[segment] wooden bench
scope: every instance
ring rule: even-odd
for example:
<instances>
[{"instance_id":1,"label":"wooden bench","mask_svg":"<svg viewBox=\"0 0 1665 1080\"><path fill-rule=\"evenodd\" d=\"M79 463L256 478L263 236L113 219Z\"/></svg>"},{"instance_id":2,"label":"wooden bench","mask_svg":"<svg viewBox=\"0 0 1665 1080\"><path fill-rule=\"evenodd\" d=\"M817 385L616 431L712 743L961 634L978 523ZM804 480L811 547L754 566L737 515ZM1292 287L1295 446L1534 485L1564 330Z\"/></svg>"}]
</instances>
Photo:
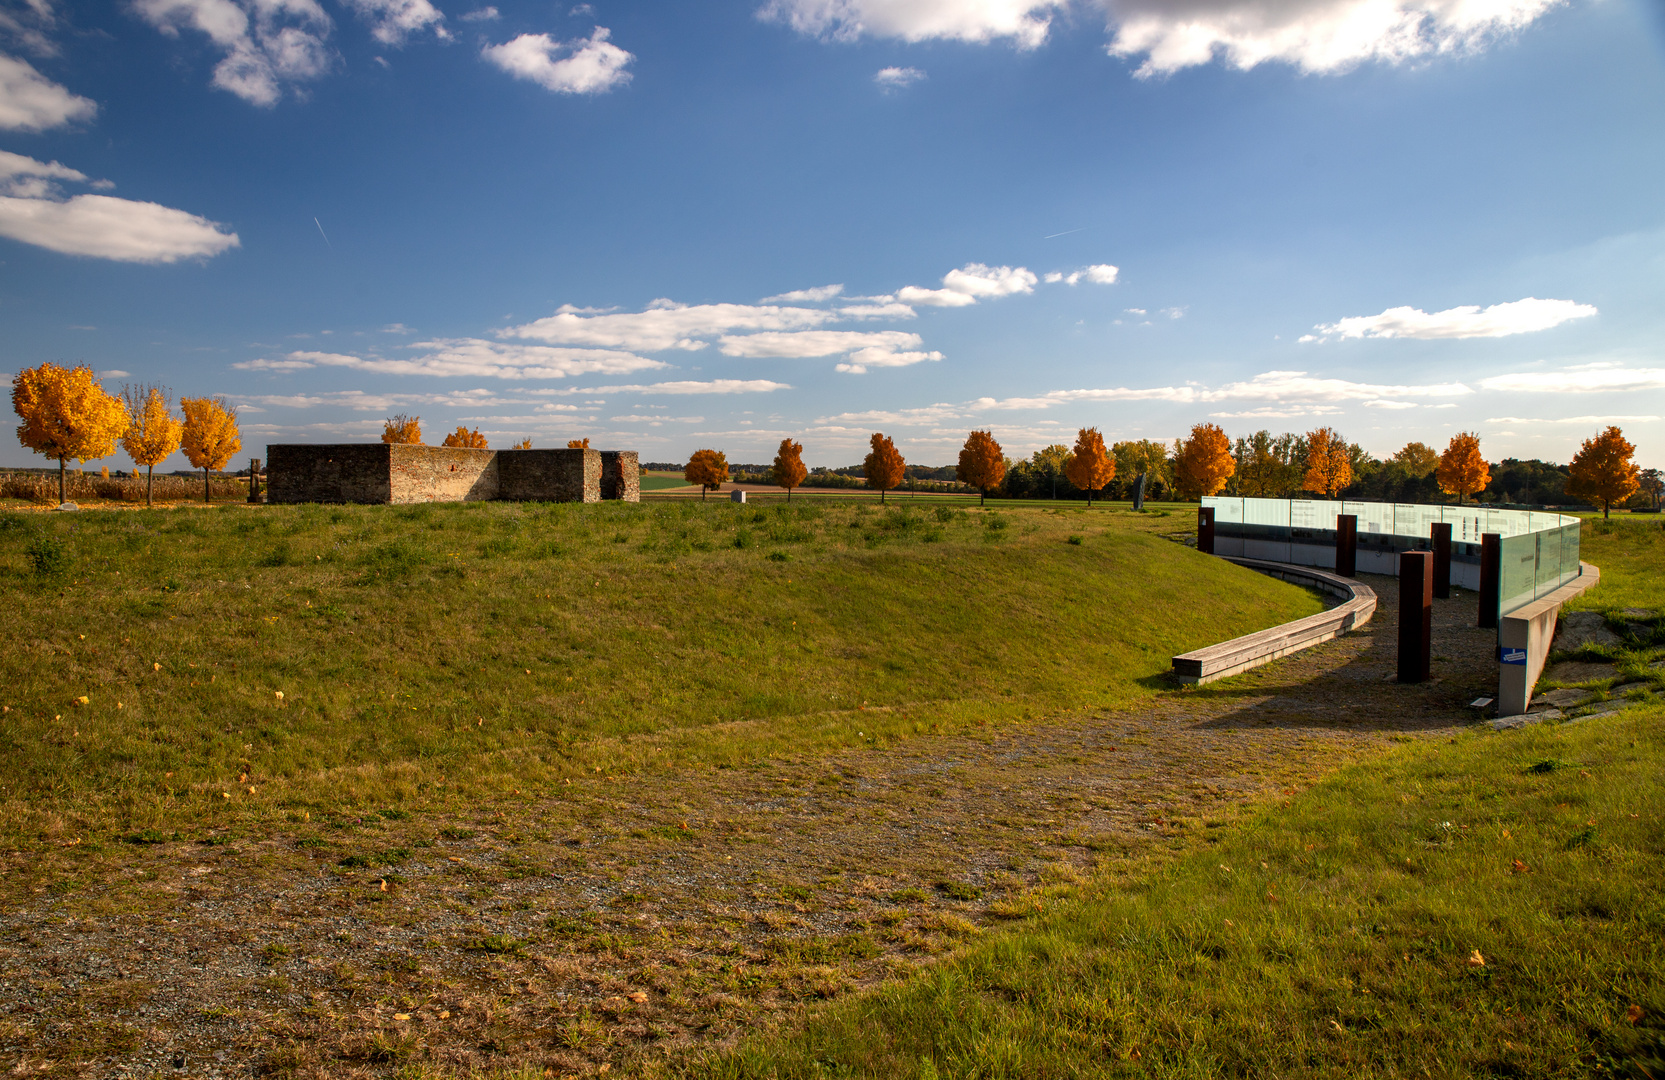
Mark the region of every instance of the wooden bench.
<instances>
[{"instance_id":1,"label":"wooden bench","mask_svg":"<svg viewBox=\"0 0 1665 1080\"><path fill-rule=\"evenodd\" d=\"M1370 621L1378 600L1373 590L1353 580L1323 570L1284 563L1237 557L1219 556L1235 564L1298 585L1319 589L1343 600L1338 606L1314 615L1173 657L1172 670L1182 683L1201 684L1215 681L1329 640Z\"/></svg>"}]
</instances>

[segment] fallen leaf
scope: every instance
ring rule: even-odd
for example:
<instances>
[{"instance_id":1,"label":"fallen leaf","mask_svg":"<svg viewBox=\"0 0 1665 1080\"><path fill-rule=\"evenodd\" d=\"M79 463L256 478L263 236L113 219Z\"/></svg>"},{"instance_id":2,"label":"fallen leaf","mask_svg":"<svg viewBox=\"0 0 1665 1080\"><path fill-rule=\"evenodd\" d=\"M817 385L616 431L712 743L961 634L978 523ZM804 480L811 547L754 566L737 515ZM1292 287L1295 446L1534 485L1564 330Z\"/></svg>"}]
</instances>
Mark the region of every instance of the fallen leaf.
<instances>
[{"instance_id":1,"label":"fallen leaf","mask_svg":"<svg viewBox=\"0 0 1665 1080\"><path fill-rule=\"evenodd\" d=\"M1641 1006L1632 1004L1626 1011L1626 1020L1633 1025L1639 1023L1644 1015L1644 1011Z\"/></svg>"},{"instance_id":2,"label":"fallen leaf","mask_svg":"<svg viewBox=\"0 0 1665 1080\"><path fill-rule=\"evenodd\" d=\"M442 1011L438 1014L440 1019L446 1019L450 1018L451 1014L448 1010L444 1010L446 1011Z\"/></svg>"},{"instance_id":3,"label":"fallen leaf","mask_svg":"<svg viewBox=\"0 0 1665 1080\"><path fill-rule=\"evenodd\" d=\"M279 690L280 691L275 691L275 699L279 701L284 701L285 696L283 691Z\"/></svg>"},{"instance_id":4,"label":"fallen leaf","mask_svg":"<svg viewBox=\"0 0 1665 1080\"><path fill-rule=\"evenodd\" d=\"M78 706L86 706L89 702L89 698L87 695L83 695L75 699L74 703Z\"/></svg>"},{"instance_id":5,"label":"fallen leaf","mask_svg":"<svg viewBox=\"0 0 1665 1080\"><path fill-rule=\"evenodd\" d=\"M393 1018L397 1021L407 1021L411 1019L410 1014L404 1013L396 1013Z\"/></svg>"},{"instance_id":6,"label":"fallen leaf","mask_svg":"<svg viewBox=\"0 0 1665 1080\"><path fill-rule=\"evenodd\" d=\"M1338 1032L1345 1033L1345 1029L1336 1020L1332 1019L1328 1021L1333 1028Z\"/></svg>"},{"instance_id":7,"label":"fallen leaf","mask_svg":"<svg viewBox=\"0 0 1665 1080\"><path fill-rule=\"evenodd\" d=\"M153 671L160 671L161 667L160 663L153 663Z\"/></svg>"},{"instance_id":8,"label":"fallen leaf","mask_svg":"<svg viewBox=\"0 0 1665 1080\"><path fill-rule=\"evenodd\" d=\"M1478 949L1474 949L1471 953L1467 960L1468 967L1486 967L1486 962L1482 954Z\"/></svg>"},{"instance_id":9,"label":"fallen leaf","mask_svg":"<svg viewBox=\"0 0 1665 1080\"><path fill-rule=\"evenodd\" d=\"M1516 858L1512 865L1512 872L1517 873L1530 873L1530 868L1522 861Z\"/></svg>"},{"instance_id":10,"label":"fallen leaf","mask_svg":"<svg viewBox=\"0 0 1665 1080\"><path fill-rule=\"evenodd\" d=\"M1510 831L1506 829L1502 831L1502 838L1507 839L1511 838Z\"/></svg>"},{"instance_id":11,"label":"fallen leaf","mask_svg":"<svg viewBox=\"0 0 1665 1080\"><path fill-rule=\"evenodd\" d=\"M384 893L389 891L387 881L383 878L380 882L380 891L384 892Z\"/></svg>"},{"instance_id":12,"label":"fallen leaf","mask_svg":"<svg viewBox=\"0 0 1665 1080\"><path fill-rule=\"evenodd\" d=\"M649 995L643 991L637 991L629 994L628 996L631 1001L640 1004L648 1001Z\"/></svg>"}]
</instances>

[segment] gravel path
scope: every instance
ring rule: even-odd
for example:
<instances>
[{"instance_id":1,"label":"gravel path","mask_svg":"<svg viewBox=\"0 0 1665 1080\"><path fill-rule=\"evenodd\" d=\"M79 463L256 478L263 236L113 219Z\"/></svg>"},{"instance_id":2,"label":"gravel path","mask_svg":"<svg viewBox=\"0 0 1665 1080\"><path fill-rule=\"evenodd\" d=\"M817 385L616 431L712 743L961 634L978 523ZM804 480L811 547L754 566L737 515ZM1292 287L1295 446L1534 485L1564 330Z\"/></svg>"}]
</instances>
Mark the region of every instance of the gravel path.
<instances>
[{"instance_id":1,"label":"gravel path","mask_svg":"<svg viewBox=\"0 0 1665 1080\"><path fill-rule=\"evenodd\" d=\"M751 1026L788 1018L805 1004L907 972L993 925L1029 915L1077 889L1090 873L1135 876L1252 811L1394 741L1440 734L1473 721L1464 703L1494 690L1493 632L1473 629L1474 594L1436 603L1434 681L1417 687L1394 684L1396 583L1371 576L1382 605L1366 629L1217 685L1164 692L1137 709L1069 715L984 734L927 737L820 758L666 776L594 777L529 802L452 821L371 817L343 823L321 842L314 829L221 845L166 843L117 851L97 880L12 894L0 930L0 1067L20 1076L386 1076L416 1064L437 1072L529 1066L550 1076L650 1073L670 1055L730 1041Z\"/></svg>"}]
</instances>

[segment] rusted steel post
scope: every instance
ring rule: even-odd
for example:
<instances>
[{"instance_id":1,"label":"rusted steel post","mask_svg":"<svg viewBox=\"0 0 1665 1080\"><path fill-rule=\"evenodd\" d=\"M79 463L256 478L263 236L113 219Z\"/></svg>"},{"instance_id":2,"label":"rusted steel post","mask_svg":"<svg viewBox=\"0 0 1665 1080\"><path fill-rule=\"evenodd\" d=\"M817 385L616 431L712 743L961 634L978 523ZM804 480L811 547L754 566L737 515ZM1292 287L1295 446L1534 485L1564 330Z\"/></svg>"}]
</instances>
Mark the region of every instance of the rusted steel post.
<instances>
[{"instance_id":1,"label":"rusted steel post","mask_svg":"<svg viewBox=\"0 0 1665 1080\"><path fill-rule=\"evenodd\" d=\"M1214 554L1215 546L1215 511L1213 507L1199 507L1197 526L1197 540L1196 547L1199 552L1207 554Z\"/></svg>"},{"instance_id":2,"label":"rusted steel post","mask_svg":"<svg viewBox=\"0 0 1665 1080\"><path fill-rule=\"evenodd\" d=\"M1438 599L1448 599L1450 595L1451 567L1451 547L1452 525L1448 523L1436 523L1431 526L1431 543L1433 558L1433 578L1432 595Z\"/></svg>"},{"instance_id":3,"label":"rusted steel post","mask_svg":"<svg viewBox=\"0 0 1665 1080\"><path fill-rule=\"evenodd\" d=\"M1335 558L1336 574L1349 578L1356 577L1356 549L1357 515L1338 515L1336 519L1335 538Z\"/></svg>"},{"instance_id":4,"label":"rusted steel post","mask_svg":"<svg viewBox=\"0 0 1665 1080\"><path fill-rule=\"evenodd\" d=\"M1397 677L1399 683L1416 683L1427 681L1431 671L1431 642L1433 554L1429 552L1405 552L1400 554L1399 590L1400 594L1398 640Z\"/></svg>"},{"instance_id":5,"label":"rusted steel post","mask_svg":"<svg viewBox=\"0 0 1665 1080\"><path fill-rule=\"evenodd\" d=\"M1498 627L1500 600L1501 534L1489 533L1482 535L1477 627L1494 628Z\"/></svg>"}]
</instances>

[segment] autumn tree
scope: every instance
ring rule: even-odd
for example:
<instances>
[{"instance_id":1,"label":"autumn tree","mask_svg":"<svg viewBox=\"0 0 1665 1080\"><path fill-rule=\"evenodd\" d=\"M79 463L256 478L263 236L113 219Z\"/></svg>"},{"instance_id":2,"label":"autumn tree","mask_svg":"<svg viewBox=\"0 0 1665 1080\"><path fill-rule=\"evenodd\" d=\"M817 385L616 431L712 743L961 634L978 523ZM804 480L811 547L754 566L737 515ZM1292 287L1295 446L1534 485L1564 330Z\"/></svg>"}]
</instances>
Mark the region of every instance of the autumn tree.
<instances>
[{"instance_id":1,"label":"autumn tree","mask_svg":"<svg viewBox=\"0 0 1665 1080\"><path fill-rule=\"evenodd\" d=\"M105 392L90 367L81 364L69 369L48 362L36 368L20 371L13 380L12 406L23 422L16 430L22 445L59 463L60 504L66 501L66 461L72 458L82 462L111 455L131 419L123 402Z\"/></svg>"},{"instance_id":2,"label":"autumn tree","mask_svg":"<svg viewBox=\"0 0 1665 1080\"><path fill-rule=\"evenodd\" d=\"M385 420L381 441L386 444L407 445L422 445L422 439L419 417L397 414Z\"/></svg>"},{"instance_id":3,"label":"autumn tree","mask_svg":"<svg viewBox=\"0 0 1665 1080\"><path fill-rule=\"evenodd\" d=\"M476 429L469 429L460 425L455 432L446 435L441 445L445 447L480 449L489 449L488 440Z\"/></svg>"},{"instance_id":4,"label":"autumn tree","mask_svg":"<svg viewBox=\"0 0 1665 1080\"><path fill-rule=\"evenodd\" d=\"M532 448L532 439L528 437L511 445L510 450L528 450Z\"/></svg>"},{"instance_id":5,"label":"autumn tree","mask_svg":"<svg viewBox=\"0 0 1665 1080\"><path fill-rule=\"evenodd\" d=\"M959 454L956 476L959 481L980 490L980 506L985 504L988 491L999 486L1005 477L1005 461L1002 448L989 431L972 430Z\"/></svg>"},{"instance_id":6,"label":"autumn tree","mask_svg":"<svg viewBox=\"0 0 1665 1080\"><path fill-rule=\"evenodd\" d=\"M1585 440L1569 466L1567 493L1600 502L1605 518L1609 517L1611 505L1628 500L1640 488L1640 469L1631 459L1636 447L1624 439L1620 427L1611 426L1593 439Z\"/></svg>"},{"instance_id":7,"label":"autumn tree","mask_svg":"<svg viewBox=\"0 0 1665 1080\"><path fill-rule=\"evenodd\" d=\"M1325 427L1306 433L1306 468L1301 487L1305 490L1335 498L1353 481L1353 470L1349 445L1341 435L1332 428Z\"/></svg>"},{"instance_id":8,"label":"autumn tree","mask_svg":"<svg viewBox=\"0 0 1665 1080\"><path fill-rule=\"evenodd\" d=\"M1173 460L1175 488L1182 499L1199 499L1219 492L1236 470L1231 440L1219 426L1207 423L1194 425L1189 439L1177 443Z\"/></svg>"},{"instance_id":9,"label":"autumn tree","mask_svg":"<svg viewBox=\"0 0 1665 1080\"><path fill-rule=\"evenodd\" d=\"M786 489L789 503L791 498L792 489L800 485L807 478L807 470L801 459L802 444L787 438L782 440L773 463L771 477L775 485Z\"/></svg>"},{"instance_id":10,"label":"autumn tree","mask_svg":"<svg viewBox=\"0 0 1665 1080\"><path fill-rule=\"evenodd\" d=\"M1065 474L1074 486L1087 492L1090 507L1094 492L1102 488L1115 477L1116 467L1107 450L1100 432L1095 428L1080 428L1073 452L1064 465Z\"/></svg>"},{"instance_id":11,"label":"autumn tree","mask_svg":"<svg viewBox=\"0 0 1665 1080\"><path fill-rule=\"evenodd\" d=\"M184 418L182 441L184 452L193 467L204 469L205 503L211 501L210 471L223 469L241 449L236 410L218 398L183 398L180 403Z\"/></svg>"},{"instance_id":12,"label":"autumn tree","mask_svg":"<svg viewBox=\"0 0 1665 1080\"><path fill-rule=\"evenodd\" d=\"M1147 485L1153 481L1160 480L1166 483L1168 476L1168 451L1164 444L1151 440L1135 440L1115 443L1112 448L1117 474L1132 478L1136 502L1140 488L1139 478L1143 477Z\"/></svg>"},{"instance_id":13,"label":"autumn tree","mask_svg":"<svg viewBox=\"0 0 1665 1080\"><path fill-rule=\"evenodd\" d=\"M702 502L708 491L718 490L723 482L727 480L729 472L726 456L723 452L707 449L695 451L685 468L684 477L688 483L701 485Z\"/></svg>"},{"instance_id":14,"label":"autumn tree","mask_svg":"<svg viewBox=\"0 0 1665 1080\"><path fill-rule=\"evenodd\" d=\"M868 488L880 490L882 504L885 500L885 491L895 488L901 481L905 473L905 462L890 438L874 432L870 439L871 452L864 458L864 478Z\"/></svg>"},{"instance_id":15,"label":"autumn tree","mask_svg":"<svg viewBox=\"0 0 1665 1080\"><path fill-rule=\"evenodd\" d=\"M567 445L567 449L591 449L590 440L587 436L581 439L568 440Z\"/></svg>"},{"instance_id":16,"label":"autumn tree","mask_svg":"<svg viewBox=\"0 0 1665 1080\"><path fill-rule=\"evenodd\" d=\"M1480 452L1478 435L1471 433L1460 433L1452 437L1445 452L1440 455L1435 475L1441 490L1457 496L1460 506L1465 495L1483 491L1490 481L1490 469Z\"/></svg>"},{"instance_id":17,"label":"autumn tree","mask_svg":"<svg viewBox=\"0 0 1665 1080\"><path fill-rule=\"evenodd\" d=\"M173 415L170 393L165 388L130 384L123 387L123 403L131 419L130 426L121 438L121 445L134 463L147 468L146 506L152 505L154 467L179 449L185 425Z\"/></svg>"},{"instance_id":18,"label":"autumn tree","mask_svg":"<svg viewBox=\"0 0 1665 1080\"><path fill-rule=\"evenodd\" d=\"M1398 466L1407 477L1421 478L1435 473L1445 458L1430 447L1419 441L1413 441L1408 443L1391 457L1390 461ZM1447 454L1451 453L1448 447Z\"/></svg>"}]
</instances>

